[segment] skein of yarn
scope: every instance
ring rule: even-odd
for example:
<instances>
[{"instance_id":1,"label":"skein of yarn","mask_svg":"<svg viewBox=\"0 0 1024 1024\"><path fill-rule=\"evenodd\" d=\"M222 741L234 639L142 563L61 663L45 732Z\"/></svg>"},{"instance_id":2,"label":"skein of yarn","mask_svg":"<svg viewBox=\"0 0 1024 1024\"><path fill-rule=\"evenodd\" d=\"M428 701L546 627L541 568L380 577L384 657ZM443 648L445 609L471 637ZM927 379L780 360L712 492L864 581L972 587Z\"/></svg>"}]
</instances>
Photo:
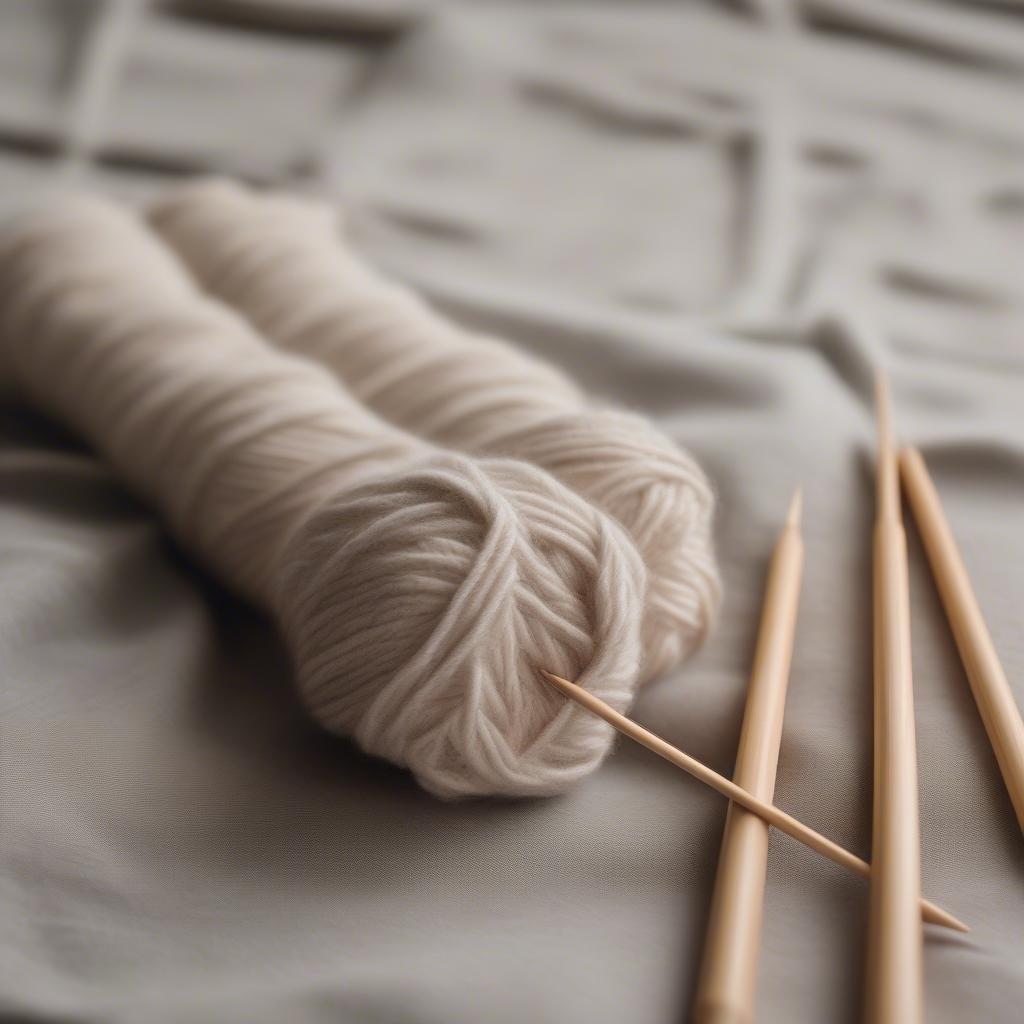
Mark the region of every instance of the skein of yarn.
<instances>
[{"instance_id":1,"label":"skein of yarn","mask_svg":"<svg viewBox=\"0 0 1024 1024\"><path fill-rule=\"evenodd\" d=\"M313 716L330 730L354 737L365 750L410 768L424 787L445 798L476 794L541 794L561 791L597 765L611 745L611 731L591 715L567 704L536 677L537 666L576 678L618 708L628 705L637 677L645 582L643 565L630 540L616 524L542 471L519 462L446 454L380 421L348 396L322 367L267 347L240 316L201 293L177 258L133 215L101 200L81 199L25 215L0 231L0 379L82 433L140 494L157 505L177 539L203 557L228 584L277 615L296 664L297 685Z\"/></svg>"},{"instance_id":2,"label":"skein of yarn","mask_svg":"<svg viewBox=\"0 0 1024 1024\"><path fill-rule=\"evenodd\" d=\"M718 608L720 591L711 533L713 494L697 462L638 415L591 407L578 389L559 371L503 342L464 331L445 320L410 291L388 282L341 243L331 208L284 195L261 196L231 182L213 181L187 186L153 207L150 220L208 291L239 309L270 341L324 363L364 402L383 418L435 443L465 452L514 457L541 467L621 523L638 547L649 572L642 675L646 680L683 660L702 640Z\"/></svg>"}]
</instances>

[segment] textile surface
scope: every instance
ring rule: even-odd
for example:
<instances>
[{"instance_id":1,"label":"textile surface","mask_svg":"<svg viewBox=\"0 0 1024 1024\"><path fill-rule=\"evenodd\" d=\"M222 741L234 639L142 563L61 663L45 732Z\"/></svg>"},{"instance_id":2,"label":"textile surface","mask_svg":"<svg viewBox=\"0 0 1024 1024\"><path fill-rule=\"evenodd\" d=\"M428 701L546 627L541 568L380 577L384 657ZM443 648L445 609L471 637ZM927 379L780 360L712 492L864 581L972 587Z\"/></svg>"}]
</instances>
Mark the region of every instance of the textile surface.
<instances>
[{"instance_id":1,"label":"textile surface","mask_svg":"<svg viewBox=\"0 0 1024 1024\"><path fill-rule=\"evenodd\" d=\"M815 2L795 39L729 9L669 5L443 5L392 42L344 41L336 59L364 70L343 76L321 52L305 68L331 115L276 137L255 117L229 138L208 127L180 164L292 181L294 167L315 169L299 184L340 200L354 245L460 320L500 332L567 369L588 389L646 413L698 456L716 486L725 600L717 631L690 663L644 690L633 713L641 722L726 774L732 769L768 557L793 487L804 486L807 562L775 802L865 858L870 853L871 679L872 369L883 364L891 374L899 435L923 449L1017 697L1024 703L1024 533L1024 286L1023 23L997 6L901 3L895 25L869 0L848 6ZM560 799L440 803L398 772L315 730L298 709L274 630L185 559L106 467L58 427L8 405L0 438L0 1015L11 1021L281 1022L682 1021L690 1013L726 804L646 751L623 741L597 773ZM1018 1021L1024 989L1024 847L913 527L908 523L925 894L973 926L967 937L927 928L925 959L928 1021ZM763 1022L860 1020L868 887L785 837L772 836L758 1004ZM86 174L96 185L133 196L156 194L179 164L100 159ZM19 203L49 174L48 153L20 142L0 159L3 206ZM183 84L140 75L129 97L187 138ZM253 76L246 107L279 119L275 75ZM200 60L185 34L201 30L178 21L167 45ZM220 46L240 28L202 28ZM155 124L139 113L112 128Z\"/></svg>"}]
</instances>

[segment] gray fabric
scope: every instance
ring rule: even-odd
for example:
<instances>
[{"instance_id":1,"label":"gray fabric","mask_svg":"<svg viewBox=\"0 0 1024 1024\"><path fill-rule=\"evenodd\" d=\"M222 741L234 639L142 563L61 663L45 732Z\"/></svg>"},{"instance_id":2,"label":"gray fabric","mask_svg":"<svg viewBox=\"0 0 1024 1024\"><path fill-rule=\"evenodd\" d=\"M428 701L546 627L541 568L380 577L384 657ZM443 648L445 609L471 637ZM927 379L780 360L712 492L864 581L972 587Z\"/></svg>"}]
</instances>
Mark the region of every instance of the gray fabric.
<instances>
[{"instance_id":1,"label":"gray fabric","mask_svg":"<svg viewBox=\"0 0 1024 1024\"><path fill-rule=\"evenodd\" d=\"M924 448L1012 683L1024 701L1024 648L1017 625L1024 598L1024 445L1021 256L1024 249L1024 121L1011 51L1024 26L1005 12L949 10L1001 39L999 61L889 30L811 3L818 28L790 51L741 15L690 6L448 7L385 52L373 51L372 72L319 140L319 188L342 198L353 237L388 270L422 288L459 319L495 328L566 366L592 389L648 412L699 456L716 484L726 601L718 631L693 662L645 691L634 712L642 722L725 773L732 767L768 554L793 486L804 484L807 566L777 790L777 803L865 857L871 846L870 528L872 519L870 369L879 360L891 369L900 434ZM305 722L288 690L288 668L271 629L169 546L154 521L89 454L51 425L11 410L0 430L0 1007L6 1019L80 1021L664 1022L685 1019L693 994L725 804L716 796L633 744L622 744L597 775L559 800L444 805ZM925 891L974 926L970 937L927 929L927 1019L1016 1022L1024 989L1022 841L914 534L909 530ZM773 837L759 997L763 1022L859 1020L868 888L784 837ZM773 242L782 273L752 312L739 301L749 280L756 136L780 76L799 100L800 159L780 176L792 213ZM7 202L38 188L45 166L30 151L0 161ZM151 194L163 180L99 166L91 176L117 192ZM184 139L187 102L172 88L154 109ZM819 314L855 306L865 326L842 329ZM253 79L254 108L273 83Z\"/></svg>"}]
</instances>

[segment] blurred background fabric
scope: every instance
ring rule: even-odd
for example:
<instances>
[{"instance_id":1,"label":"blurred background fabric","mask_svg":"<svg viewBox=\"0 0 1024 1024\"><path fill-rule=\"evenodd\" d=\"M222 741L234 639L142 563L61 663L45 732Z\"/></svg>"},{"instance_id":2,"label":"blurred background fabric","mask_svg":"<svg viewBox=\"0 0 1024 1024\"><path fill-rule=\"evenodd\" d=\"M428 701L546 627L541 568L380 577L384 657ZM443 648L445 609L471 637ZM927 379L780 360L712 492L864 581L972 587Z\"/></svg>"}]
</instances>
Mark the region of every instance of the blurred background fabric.
<instances>
[{"instance_id":1,"label":"blurred background fabric","mask_svg":"<svg viewBox=\"0 0 1024 1024\"><path fill-rule=\"evenodd\" d=\"M643 692L636 717L726 774L732 767L768 555L793 486L804 484L808 558L776 802L865 857L871 848L871 377L876 364L891 371L899 430L928 460L1017 696L1024 699L1024 531L1024 6L1010 0L806 0L802 3L432 2L428 0L221 0L145 4L129 0L0 0L0 213L67 188L94 188L140 202L195 174L224 174L335 199L354 245L462 322L496 331L562 365L595 392L644 411L697 455L716 484L726 601L719 629L695 660ZM75 439L23 410L3 407L0 443L0 1017L14 1021L666 1022L688 1019L726 806L676 771L627 744L573 794L552 801L437 803L404 776L308 726L288 692L288 665L271 630L171 547L152 518ZM925 892L974 926L970 937L927 930L928 1020L1017 1022L1024 993L1024 860L1020 837L913 529L909 530ZM859 1021L868 889L783 837L773 835L759 997L763 1022Z\"/></svg>"}]
</instances>

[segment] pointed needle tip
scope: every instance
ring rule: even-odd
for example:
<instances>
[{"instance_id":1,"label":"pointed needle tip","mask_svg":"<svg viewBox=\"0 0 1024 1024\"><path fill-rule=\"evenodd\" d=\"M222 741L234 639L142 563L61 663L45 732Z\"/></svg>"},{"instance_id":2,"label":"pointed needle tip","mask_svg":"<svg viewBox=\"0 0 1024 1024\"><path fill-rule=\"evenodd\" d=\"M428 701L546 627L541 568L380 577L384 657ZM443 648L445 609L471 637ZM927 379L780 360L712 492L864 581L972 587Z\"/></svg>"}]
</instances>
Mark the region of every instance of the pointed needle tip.
<instances>
[{"instance_id":1,"label":"pointed needle tip","mask_svg":"<svg viewBox=\"0 0 1024 1024\"><path fill-rule=\"evenodd\" d=\"M538 673L549 682L561 689L563 689L567 686L572 685L569 681L544 669L537 669Z\"/></svg>"},{"instance_id":2,"label":"pointed needle tip","mask_svg":"<svg viewBox=\"0 0 1024 1024\"><path fill-rule=\"evenodd\" d=\"M966 934L970 933L971 929L968 925L951 915L947 915L949 919L948 924L950 928L959 932Z\"/></svg>"},{"instance_id":3,"label":"pointed needle tip","mask_svg":"<svg viewBox=\"0 0 1024 1024\"><path fill-rule=\"evenodd\" d=\"M792 496L787 515L786 524L790 527L799 527L801 523L803 501L802 500L802 487L797 487Z\"/></svg>"}]
</instances>

